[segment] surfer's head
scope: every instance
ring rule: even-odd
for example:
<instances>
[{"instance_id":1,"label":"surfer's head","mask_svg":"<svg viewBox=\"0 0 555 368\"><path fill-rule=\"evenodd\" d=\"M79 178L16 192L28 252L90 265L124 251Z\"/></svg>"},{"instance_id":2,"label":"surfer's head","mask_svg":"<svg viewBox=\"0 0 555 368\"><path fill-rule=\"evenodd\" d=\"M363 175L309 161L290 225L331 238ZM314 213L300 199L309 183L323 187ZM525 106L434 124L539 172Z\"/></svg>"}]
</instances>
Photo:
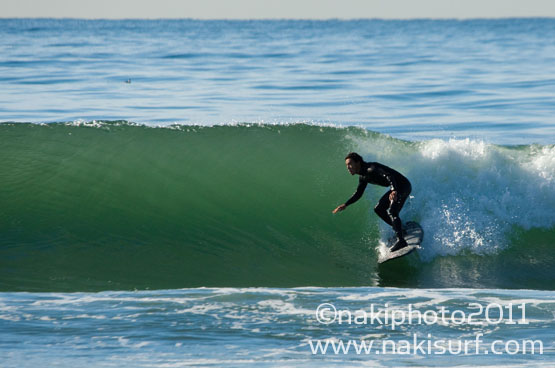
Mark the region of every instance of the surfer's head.
<instances>
[{"instance_id":1,"label":"surfer's head","mask_svg":"<svg viewBox=\"0 0 555 368\"><path fill-rule=\"evenodd\" d=\"M361 166L363 162L363 158L358 154L354 152L350 152L345 158L345 163L349 172L352 175L361 173L360 172Z\"/></svg>"}]
</instances>

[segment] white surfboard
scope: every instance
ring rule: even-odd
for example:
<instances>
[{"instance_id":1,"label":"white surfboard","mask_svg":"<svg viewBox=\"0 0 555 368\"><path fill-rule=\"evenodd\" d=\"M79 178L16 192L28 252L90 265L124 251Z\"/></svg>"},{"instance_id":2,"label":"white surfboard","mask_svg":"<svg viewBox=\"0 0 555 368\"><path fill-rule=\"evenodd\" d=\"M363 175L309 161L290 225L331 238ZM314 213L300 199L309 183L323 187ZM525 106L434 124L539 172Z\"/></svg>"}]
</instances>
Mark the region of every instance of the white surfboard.
<instances>
[{"instance_id":1,"label":"white surfboard","mask_svg":"<svg viewBox=\"0 0 555 368\"><path fill-rule=\"evenodd\" d=\"M407 246L396 251L392 252L388 249L395 244L396 240L395 236L389 239L387 249L379 254L378 261L380 264L390 260L404 256L408 254L417 249L420 249L420 245L423 239L423 230L421 226L415 222L407 222L403 227L405 234L405 239L407 243Z\"/></svg>"}]
</instances>

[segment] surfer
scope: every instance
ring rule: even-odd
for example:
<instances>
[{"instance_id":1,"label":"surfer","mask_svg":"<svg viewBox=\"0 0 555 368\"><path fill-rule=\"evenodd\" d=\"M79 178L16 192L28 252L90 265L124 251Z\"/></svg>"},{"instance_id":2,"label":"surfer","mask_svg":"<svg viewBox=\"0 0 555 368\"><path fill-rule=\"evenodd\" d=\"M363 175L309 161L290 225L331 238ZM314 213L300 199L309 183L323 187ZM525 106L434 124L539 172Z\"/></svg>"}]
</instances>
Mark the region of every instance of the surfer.
<instances>
[{"instance_id":1,"label":"surfer","mask_svg":"<svg viewBox=\"0 0 555 368\"><path fill-rule=\"evenodd\" d=\"M359 182L355 193L344 203L333 210L334 214L344 210L347 206L359 200L364 192L368 183L386 187L390 186L390 190L383 195L374 209L377 215L384 221L392 227L396 234L397 240L390 251L395 251L407 246L403 233L401 220L398 215L411 191L411 184L407 178L395 170L376 162L365 162L361 156L355 152L351 152L345 158L345 163L350 175L359 174Z\"/></svg>"}]
</instances>

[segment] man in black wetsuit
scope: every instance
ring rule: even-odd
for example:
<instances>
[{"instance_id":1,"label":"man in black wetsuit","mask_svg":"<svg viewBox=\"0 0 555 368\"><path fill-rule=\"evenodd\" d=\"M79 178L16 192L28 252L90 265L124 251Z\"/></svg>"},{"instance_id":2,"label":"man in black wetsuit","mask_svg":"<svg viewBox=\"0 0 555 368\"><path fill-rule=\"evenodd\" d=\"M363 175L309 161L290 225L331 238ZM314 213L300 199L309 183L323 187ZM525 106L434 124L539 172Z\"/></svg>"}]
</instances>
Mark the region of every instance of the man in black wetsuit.
<instances>
[{"instance_id":1,"label":"man in black wetsuit","mask_svg":"<svg viewBox=\"0 0 555 368\"><path fill-rule=\"evenodd\" d=\"M376 162L365 162L361 156L356 153L352 152L345 157L345 161L347 168L351 175L359 174L359 183L356 192L343 204L337 207L333 212L334 214L343 210L349 205L360 199L368 183L391 188L379 201L374 209L380 218L392 227L397 236L397 241L391 249L393 251L403 248L407 245L403 235L401 219L399 217L399 213L403 206L411 191L411 185L408 179L395 170Z\"/></svg>"}]
</instances>

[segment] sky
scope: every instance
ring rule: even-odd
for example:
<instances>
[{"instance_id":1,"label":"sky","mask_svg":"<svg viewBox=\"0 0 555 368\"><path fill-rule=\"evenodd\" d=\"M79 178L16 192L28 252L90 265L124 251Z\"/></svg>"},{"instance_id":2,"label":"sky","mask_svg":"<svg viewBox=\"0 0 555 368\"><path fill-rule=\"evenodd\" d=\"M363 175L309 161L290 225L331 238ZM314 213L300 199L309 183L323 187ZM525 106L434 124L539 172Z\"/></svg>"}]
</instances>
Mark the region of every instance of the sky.
<instances>
[{"instance_id":1,"label":"sky","mask_svg":"<svg viewBox=\"0 0 555 368\"><path fill-rule=\"evenodd\" d=\"M271 19L278 18L301 19L323 19L338 18L342 19L367 18L401 19L420 18L460 18L541 17L555 17L555 0L0 0L0 17L5 18L17 17L98 18L116 19L125 18L185 18L208 19Z\"/></svg>"}]
</instances>

